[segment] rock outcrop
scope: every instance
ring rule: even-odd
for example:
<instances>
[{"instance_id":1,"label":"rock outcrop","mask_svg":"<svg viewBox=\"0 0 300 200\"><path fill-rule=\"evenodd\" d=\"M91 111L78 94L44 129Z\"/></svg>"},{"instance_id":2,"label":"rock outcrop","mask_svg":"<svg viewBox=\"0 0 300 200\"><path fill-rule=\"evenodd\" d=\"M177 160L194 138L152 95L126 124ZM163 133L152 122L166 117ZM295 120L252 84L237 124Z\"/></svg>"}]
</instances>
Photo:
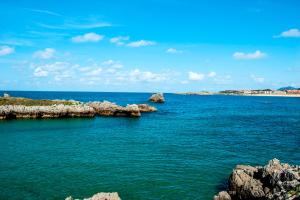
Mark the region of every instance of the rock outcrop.
<instances>
[{"instance_id":1,"label":"rock outcrop","mask_svg":"<svg viewBox=\"0 0 300 200\"><path fill-rule=\"evenodd\" d=\"M0 119L9 119L32 118L52 118L75 117L85 117L104 116L127 117L140 117L142 112L152 112L157 111L155 107L144 104L130 104L124 107L107 101L99 102L93 102L85 103L77 101L71 100L38 100L22 98L8 98L0 97Z\"/></svg>"},{"instance_id":2,"label":"rock outcrop","mask_svg":"<svg viewBox=\"0 0 300 200\"><path fill-rule=\"evenodd\" d=\"M93 102L87 103L87 105L93 108L98 115L105 116L117 116L136 117L140 117L141 115L139 108L136 104L127 105L126 107L120 106L114 103L108 102L109 101L104 101L102 102Z\"/></svg>"},{"instance_id":3,"label":"rock outcrop","mask_svg":"<svg viewBox=\"0 0 300 200\"><path fill-rule=\"evenodd\" d=\"M98 193L94 195L93 196L88 198L84 198L84 200L121 200L121 199L118 194L117 192L110 193L106 193L100 192L102 193ZM65 199L66 200L76 200L71 196L70 196ZM75 199L78 200L80 199Z\"/></svg>"},{"instance_id":4,"label":"rock outcrop","mask_svg":"<svg viewBox=\"0 0 300 200\"><path fill-rule=\"evenodd\" d=\"M95 111L92 107L82 104L84 105L66 105L58 104L60 105L42 106L34 106L12 105L8 105L0 106L0 119L10 119L31 118L51 118L72 117L94 117L95 115Z\"/></svg>"},{"instance_id":5,"label":"rock outcrop","mask_svg":"<svg viewBox=\"0 0 300 200\"><path fill-rule=\"evenodd\" d=\"M239 165L235 168L230 176L228 190L219 193L218 195L214 196L214 200L250 200L293 200L300 199L300 167L281 163L276 159L272 159L265 167L259 166L255 167L244 165Z\"/></svg>"},{"instance_id":6,"label":"rock outcrop","mask_svg":"<svg viewBox=\"0 0 300 200\"><path fill-rule=\"evenodd\" d=\"M149 99L149 101L151 101L157 103L164 103L165 101L163 94L164 93L155 93L157 94L153 94Z\"/></svg>"},{"instance_id":7,"label":"rock outcrop","mask_svg":"<svg viewBox=\"0 0 300 200\"><path fill-rule=\"evenodd\" d=\"M138 108L139 108L140 112L155 112L158 110L156 108L147 104L137 104Z\"/></svg>"}]
</instances>

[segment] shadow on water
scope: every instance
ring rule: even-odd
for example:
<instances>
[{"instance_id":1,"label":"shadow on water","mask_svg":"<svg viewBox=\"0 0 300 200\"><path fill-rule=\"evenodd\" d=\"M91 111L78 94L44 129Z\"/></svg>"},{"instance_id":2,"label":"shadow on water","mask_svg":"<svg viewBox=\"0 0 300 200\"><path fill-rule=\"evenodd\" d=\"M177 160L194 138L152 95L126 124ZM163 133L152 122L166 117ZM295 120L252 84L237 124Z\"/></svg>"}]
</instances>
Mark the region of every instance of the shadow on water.
<instances>
[{"instance_id":1,"label":"shadow on water","mask_svg":"<svg viewBox=\"0 0 300 200\"><path fill-rule=\"evenodd\" d=\"M227 190L228 186L228 179L227 178L223 178L216 186L215 188L217 192L223 191Z\"/></svg>"}]
</instances>

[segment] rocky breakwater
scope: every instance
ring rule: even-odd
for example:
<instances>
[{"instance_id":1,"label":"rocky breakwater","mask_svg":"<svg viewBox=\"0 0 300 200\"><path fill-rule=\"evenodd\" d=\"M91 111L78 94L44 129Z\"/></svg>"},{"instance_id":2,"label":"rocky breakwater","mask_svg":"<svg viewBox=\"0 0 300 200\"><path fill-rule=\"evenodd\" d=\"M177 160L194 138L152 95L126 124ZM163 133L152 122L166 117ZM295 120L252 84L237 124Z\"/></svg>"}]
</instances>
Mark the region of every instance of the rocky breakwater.
<instances>
[{"instance_id":1,"label":"rocky breakwater","mask_svg":"<svg viewBox=\"0 0 300 200\"><path fill-rule=\"evenodd\" d=\"M94 195L93 196L88 198L84 198L84 200L121 200L121 199L118 194L117 192L110 193L106 193L100 192L102 193L98 193ZM64 200L75 200L71 195L70 197L68 197ZM78 200L80 199L75 199Z\"/></svg>"},{"instance_id":2,"label":"rocky breakwater","mask_svg":"<svg viewBox=\"0 0 300 200\"><path fill-rule=\"evenodd\" d=\"M164 103L165 101L163 94L164 93L155 93L157 94L153 94L149 99L149 101L157 103Z\"/></svg>"},{"instance_id":3,"label":"rocky breakwater","mask_svg":"<svg viewBox=\"0 0 300 200\"><path fill-rule=\"evenodd\" d=\"M300 200L300 166L293 166L288 164L282 163L277 159L273 159L265 166L260 166L254 167L246 165L239 165L235 168L230 176L228 190L220 192L218 195L214 196L214 200Z\"/></svg>"},{"instance_id":4,"label":"rocky breakwater","mask_svg":"<svg viewBox=\"0 0 300 200\"><path fill-rule=\"evenodd\" d=\"M140 117L141 115L140 109L139 109L138 105L134 104L127 105L126 107L120 106L114 103L108 101L104 101L102 102L91 102L86 104L91 107L95 110L95 111L97 115L106 116L117 116L136 117Z\"/></svg>"}]
</instances>

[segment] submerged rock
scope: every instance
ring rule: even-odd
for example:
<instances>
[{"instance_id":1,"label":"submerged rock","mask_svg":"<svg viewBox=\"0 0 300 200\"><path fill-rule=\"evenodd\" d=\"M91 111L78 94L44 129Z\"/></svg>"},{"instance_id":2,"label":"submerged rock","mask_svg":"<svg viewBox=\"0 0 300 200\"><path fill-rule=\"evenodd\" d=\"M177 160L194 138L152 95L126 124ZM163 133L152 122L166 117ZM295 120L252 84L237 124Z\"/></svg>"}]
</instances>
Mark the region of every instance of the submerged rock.
<instances>
[{"instance_id":1,"label":"submerged rock","mask_svg":"<svg viewBox=\"0 0 300 200\"><path fill-rule=\"evenodd\" d=\"M114 103L108 102L109 101L104 101L102 102L91 102L87 104L89 106L93 108L98 115L105 116L119 116L136 117L140 117L141 115L139 108L136 104L127 105L126 107L120 106Z\"/></svg>"},{"instance_id":2,"label":"submerged rock","mask_svg":"<svg viewBox=\"0 0 300 200\"><path fill-rule=\"evenodd\" d=\"M100 192L102 193L98 193L94 195L93 196L88 198L84 198L84 200L121 200L117 192L110 193L106 193ZM66 200L76 200L71 196L70 196L65 199ZM75 199L78 200L80 199Z\"/></svg>"},{"instance_id":3,"label":"submerged rock","mask_svg":"<svg viewBox=\"0 0 300 200\"><path fill-rule=\"evenodd\" d=\"M229 181L229 186L227 192L223 191L214 197L215 200L222 200L228 198L226 194L230 195L230 199L243 200L254 199L263 200L293 200L300 199L300 166L291 166L287 164L280 163L280 160L274 159L269 161L267 165L263 167L259 166L255 167L243 165L239 165L235 168L230 176Z\"/></svg>"},{"instance_id":4,"label":"submerged rock","mask_svg":"<svg viewBox=\"0 0 300 200\"><path fill-rule=\"evenodd\" d=\"M155 93L157 94L153 94L149 99L150 101L158 103L164 103L165 101L163 94L164 93Z\"/></svg>"},{"instance_id":5,"label":"submerged rock","mask_svg":"<svg viewBox=\"0 0 300 200\"><path fill-rule=\"evenodd\" d=\"M142 112L155 112L158 110L156 108L147 104L139 104L137 105L141 113Z\"/></svg>"}]
</instances>

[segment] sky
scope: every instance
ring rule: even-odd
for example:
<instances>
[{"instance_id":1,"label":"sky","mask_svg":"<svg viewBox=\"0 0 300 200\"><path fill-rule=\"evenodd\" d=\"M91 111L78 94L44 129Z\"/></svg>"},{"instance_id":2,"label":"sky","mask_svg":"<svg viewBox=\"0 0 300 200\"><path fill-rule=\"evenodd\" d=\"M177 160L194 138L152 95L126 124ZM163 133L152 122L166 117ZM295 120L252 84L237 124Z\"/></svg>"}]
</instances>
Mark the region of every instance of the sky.
<instances>
[{"instance_id":1,"label":"sky","mask_svg":"<svg viewBox=\"0 0 300 200\"><path fill-rule=\"evenodd\" d=\"M229 89L277 89L284 86L300 87L300 0L233 0L229 1L211 0L125 0L64 0L0 0L0 90L59 91L149 92L219 91Z\"/></svg>"}]
</instances>

